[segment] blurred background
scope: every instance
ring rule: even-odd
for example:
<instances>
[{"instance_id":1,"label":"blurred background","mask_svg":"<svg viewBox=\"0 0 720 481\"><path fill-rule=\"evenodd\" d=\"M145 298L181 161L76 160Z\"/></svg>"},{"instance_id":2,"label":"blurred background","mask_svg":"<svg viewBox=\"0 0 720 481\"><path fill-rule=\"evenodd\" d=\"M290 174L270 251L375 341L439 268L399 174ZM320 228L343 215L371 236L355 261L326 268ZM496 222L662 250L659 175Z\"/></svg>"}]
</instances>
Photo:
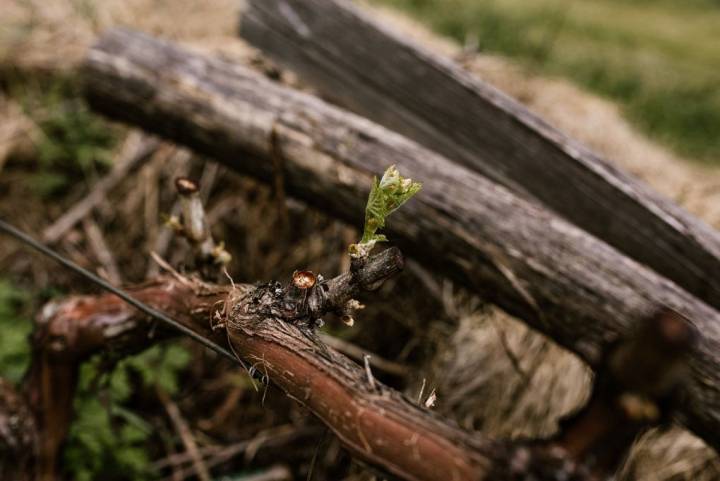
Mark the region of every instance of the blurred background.
<instances>
[{"instance_id":1,"label":"blurred background","mask_svg":"<svg viewBox=\"0 0 720 481\"><path fill-rule=\"evenodd\" d=\"M626 116L646 134L684 155L710 162L720 160L720 141L717 134L720 124L720 48L720 3L716 0L457 0L388 0L379 3L391 5L408 13L436 31L475 51L499 54L544 75L568 79L594 93L618 103Z\"/></svg>"},{"instance_id":2,"label":"blurred background","mask_svg":"<svg viewBox=\"0 0 720 481\"><path fill-rule=\"evenodd\" d=\"M175 265L182 265L190 250L183 240L174 239L163 223L177 206L172 180L183 174L200 180L214 232L234 256L229 271L237 283L286 278L296 269L309 268L328 277L347 269L346 246L358 239L357 225L344 225L253 180L242 177L188 151L93 114L82 100L77 70L86 50L103 29L122 24L248 65L267 69L267 61L237 37L236 26L243 4L235 0L0 0L0 217L51 243L74 261L120 284L137 283L159 272L147 253L157 251ZM720 1L711 0L379 0L363 5L393 29L462 64L469 71L521 101L547 121L584 142L713 225L720 228ZM374 475L353 462L310 415L274 388L256 391L247 378L196 346L182 340L160 345L126 360L98 359L85 365L76 404L77 413L63 463L66 479L91 480L196 479L170 413L180 410L216 479L239 479L280 467L293 479L305 479L313 465L314 479L372 479ZM438 393L438 411L465 426L504 436L550 434L558 418L584 401L591 376L576 358L450 283L411 263L405 274L386 284L351 329L330 320L325 329L343 342L369 350L394 366L377 377L415 397L434 388ZM0 376L19 383L31 355L27 341L34 314L47 300L71 293L96 292L83 281L4 239L0 240ZM641 454L627 464L623 479L651 480L720 479L720 464L707 447L685 432L652 433L636 447ZM69 211L101 186L104 198L75 224L57 223ZM280 72L280 80L302 89L293 76ZM537 366L530 383L521 370ZM149 153L141 160L136 153L141 147ZM398 300L396 292L413 292Z\"/></svg>"}]
</instances>

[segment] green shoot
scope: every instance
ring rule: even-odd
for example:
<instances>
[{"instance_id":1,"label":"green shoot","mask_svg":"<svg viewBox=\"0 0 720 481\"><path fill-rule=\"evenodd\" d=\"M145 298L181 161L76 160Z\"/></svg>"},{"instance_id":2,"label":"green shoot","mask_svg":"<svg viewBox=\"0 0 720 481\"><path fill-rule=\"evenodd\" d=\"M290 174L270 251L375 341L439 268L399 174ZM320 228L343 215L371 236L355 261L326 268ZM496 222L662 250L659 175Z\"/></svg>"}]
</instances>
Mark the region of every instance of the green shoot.
<instances>
[{"instance_id":1,"label":"green shoot","mask_svg":"<svg viewBox=\"0 0 720 481\"><path fill-rule=\"evenodd\" d=\"M374 178L372 187L366 207L364 228L362 238L358 244L352 244L349 248L350 255L354 257L366 257L372 250L377 242L386 242L387 238L377 232L385 226L386 218L406 202L420 190L421 184L408 178L403 178L394 165L388 168L380 180Z\"/></svg>"}]
</instances>

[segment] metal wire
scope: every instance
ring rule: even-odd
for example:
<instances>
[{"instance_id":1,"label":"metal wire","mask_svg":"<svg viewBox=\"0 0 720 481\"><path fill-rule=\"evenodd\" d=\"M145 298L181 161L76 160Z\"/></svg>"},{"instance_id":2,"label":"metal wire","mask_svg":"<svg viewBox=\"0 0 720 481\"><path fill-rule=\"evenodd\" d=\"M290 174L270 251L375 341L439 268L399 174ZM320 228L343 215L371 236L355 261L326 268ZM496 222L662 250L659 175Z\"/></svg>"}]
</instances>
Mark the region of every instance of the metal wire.
<instances>
[{"instance_id":1,"label":"metal wire","mask_svg":"<svg viewBox=\"0 0 720 481\"><path fill-rule=\"evenodd\" d=\"M0 219L0 231L7 234L82 276L109 292L116 295L129 304L150 316L170 326L215 352L237 363L241 361L228 350L213 342L168 316L162 312L155 309L132 297L125 291L116 287L39 242L10 224Z\"/></svg>"}]
</instances>

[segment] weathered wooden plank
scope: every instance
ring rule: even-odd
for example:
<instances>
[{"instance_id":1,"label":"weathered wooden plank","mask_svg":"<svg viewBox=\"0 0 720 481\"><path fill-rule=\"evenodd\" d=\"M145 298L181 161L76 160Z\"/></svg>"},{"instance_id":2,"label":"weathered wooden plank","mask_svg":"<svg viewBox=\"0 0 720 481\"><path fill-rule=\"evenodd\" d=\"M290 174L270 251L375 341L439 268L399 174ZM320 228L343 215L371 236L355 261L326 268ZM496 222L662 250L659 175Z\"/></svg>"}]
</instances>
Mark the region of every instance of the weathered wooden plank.
<instances>
[{"instance_id":1,"label":"weathered wooden plank","mask_svg":"<svg viewBox=\"0 0 720 481\"><path fill-rule=\"evenodd\" d=\"M468 73L450 60L433 54L414 43L397 35L345 0L248 0L249 7L241 18L240 33L244 38L299 74L307 82L316 87L328 98L508 187L517 193L537 199L565 218L663 275L715 307L720 307L720 234L673 203L657 194L635 178L619 170L584 146L555 129L514 100Z\"/></svg>"},{"instance_id":2,"label":"weathered wooden plank","mask_svg":"<svg viewBox=\"0 0 720 481\"><path fill-rule=\"evenodd\" d=\"M361 223L372 174L380 174L389 164L396 164L400 171L424 183L423 190L390 219L388 237L439 275L451 276L581 356L594 367L598 365L604 347L664 304L679 311L695 322L703 336L692 358L693 373L688 382L682 410L686 424L715 447L720 444L720 314L671 282L551 212L480 175L367 120L334 107L310 95L285 88L244 67L192 53L141 34L113 30L90 51L83 72L88 100L96 110L187 145L241 172L269 181L273 178L273 166L281 165L286 192L352 223Z\"/></svg>"}]
</instances>

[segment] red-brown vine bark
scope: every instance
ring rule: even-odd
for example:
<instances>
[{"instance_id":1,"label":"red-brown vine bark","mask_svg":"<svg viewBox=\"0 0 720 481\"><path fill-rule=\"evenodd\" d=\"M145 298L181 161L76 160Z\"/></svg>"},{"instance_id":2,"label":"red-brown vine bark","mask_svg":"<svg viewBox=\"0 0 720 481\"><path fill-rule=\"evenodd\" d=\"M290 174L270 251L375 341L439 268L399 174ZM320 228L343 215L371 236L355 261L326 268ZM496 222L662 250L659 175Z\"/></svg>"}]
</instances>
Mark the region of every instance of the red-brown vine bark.
<instances>
[{"instance_id":1,"label":"red-brown vine bark","mask_svg":"<svg viewBox=\"0 0 720 481\"><path fill-rule=\"evenodd\" d=\"M229 346L246 362L322 420L354 456L400 478L413 481L464 480L517 480L521 479L599 481L612 474L639 432L665 419L673 405L663 403L677 390L681 378L674 364L686 369L686 356L695 338L695 331L685 319L672 312L646 320L640 333L618 344L607 356L607 374L600 375L595 394L587 407L565 423L565 427L556 438L547 440L513 441L492 440L479 434L463 431L368 375L367 371L322 343L315 331L315 315L333 311L363 289L370 289L402 268L402 258L395 248L373 257L357 271L311 286L324 292L320 309L314 312L301 303L292 304L296 285L283 286L275 282L259 285L218 286L179 276L167 276L132 289L132 295L150 306L173 315L182 324L220 344ZM38 424L39 448L35 479L55 480L58 459L72 416L72 395L80 363L93 353L108 352L116 356L137 352L172 334L146 315L110 294L94 296L76 296L48 304L38 318L33 362L27 382L30 404ZM627 410L623 401L629 395L641 398L645 411ZM310 299L315 293L309 291L299 298ZM643 412L658 413L645 418ZM607 426L599 432L593 426Z\"/></svg>"}]
</instances>

